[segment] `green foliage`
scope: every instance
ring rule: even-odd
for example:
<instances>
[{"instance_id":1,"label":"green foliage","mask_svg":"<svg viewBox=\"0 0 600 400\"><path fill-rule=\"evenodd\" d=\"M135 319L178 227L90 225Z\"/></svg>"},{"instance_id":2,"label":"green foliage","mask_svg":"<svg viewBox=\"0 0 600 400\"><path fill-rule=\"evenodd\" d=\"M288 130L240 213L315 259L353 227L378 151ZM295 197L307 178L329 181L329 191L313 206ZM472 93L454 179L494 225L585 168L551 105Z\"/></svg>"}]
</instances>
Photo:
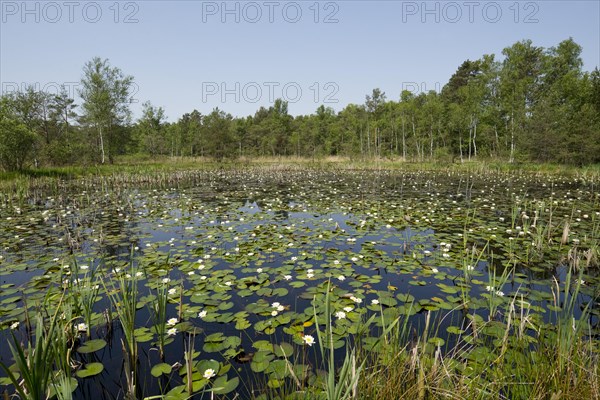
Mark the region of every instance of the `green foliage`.
<instances>
[{"instance_id":1,"label":"green foliage","mask_svg":"<svg viewBox=\"0 0 600 400\"><path fill-rule=\"evenodd\" d=\"M377 87L366 97L364 104L349 104L337 113L325 104L318 105L312 114L290 116L287 101L277 98L269 108L261 107L252 116L234 117L223 110L194 110L171 122L166 122L165 109L144 102L141 117L132 124L129 108L133 79L97 56L84 65L81 95L83 102L79 110L63 88L59 95L52 95L29 88L22 92L3 96L0 126L0 162L5 170L19 170L29 165L64 165L114 162L116 156L179 157L198 157L220 161L235 158L276 157L288 156L310 158L313 162L328 157L350 157L354 159L401 159L407 161L440 160L444 162L469 161L480 158L502 159L513 163L526 161L589 165L600 161L600 71L585 72L581 58L582 47L569 38L550 48L535 46L531 40L523 40L505 48L501 55L487 54L478 59L464 61L443 87L429 88L416 87L388 96Z\"/></svg>"},{"instance_id":2,"label":"green foliage","mask_svg":"<svg viewBox=\"0 0 600 400\"><path fill-rule=\"evenodd\" d=\"M22 170L28 161L36 139L34 134L27 127L24 123L19 121L13 110L13 106L8 98L0 98L0 166L7 171Z\"/></svg>"},{"instance_id":3,"label":"green foliage","mask_svg":"<svg viewBox=\"0 0 600 400\"><path fill-rule=\"evenodd\" d=\"M130 116L129 106L133 77L124 75L120 69L110 66L109 61L96 57L84 65L84 75L81 81L82 87L79 93L83 100L82 108L83 112L82 119L85 124L97 132L98 146L100 154L99 161L104 164L106 155L112 162L115 153L125 146L127 130L123 127L129 122Z\"/></svg>"},{"instance_id":4,"label":"green foliage","mask_svg":"<svg viewBox=\"0 0 600 400\"><path fill-rule=\"evenodd\" d=\"M0 362L0 368L5 372L12 383L19 397L24 400L36 400L49 398L51 393L56 394L59 399L70 399L72 390L77 386L70 379L68 362L69 352L63 353L67 344L63 333L58 325L58 313L60 309L60 303L50 321L45 321L41 313L37 314L35 318L35 336L25 349L13 333L13 343L7 343L14 359L17 373L4 363ZM55 364L59 367L59 371L54 371ZM49 322L49 326L45 327L45 322Z\"/></svg>"}]
</instances>

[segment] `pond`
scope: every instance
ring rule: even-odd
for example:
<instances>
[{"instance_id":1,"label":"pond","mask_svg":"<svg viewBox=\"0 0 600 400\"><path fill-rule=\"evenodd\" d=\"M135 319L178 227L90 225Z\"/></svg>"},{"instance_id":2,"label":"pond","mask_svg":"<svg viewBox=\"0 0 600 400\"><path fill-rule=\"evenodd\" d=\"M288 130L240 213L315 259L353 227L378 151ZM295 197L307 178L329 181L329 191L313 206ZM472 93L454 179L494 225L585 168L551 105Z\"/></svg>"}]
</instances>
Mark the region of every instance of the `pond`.
<instances>
[{"instance_id":1,"label":"pond","mask_svg":"<svg viewBox=\"0 0 600 400\"><path fill-rule=\"evenodd\" d=\"M598 244L600 233L600 199L595 181L582 178L515 173L426 171L282 169L259 168L244 170L214 170L183 173L177 180L123 182L106 178L64 182L55 188L33 189L26 195L1 194L0 212L0 361L8 366L14 364L8 343L34 340L36 314L55 322L70 354L66 375L72 376L73 398L124 399L129 391L139 398L169 394L170 398L212 398L269 398L281 387L318 385L324 365L318 342L327 333L340 361L352 346L376 352L383 329L400 319L416 337L434 321L435 330L427 339L432 349L447 352L473 339L469 331L474 321L488 321L489 345L506 333L501 321L517 306L529 316L528 334L535 337L538 326L556 324L573 293L573 316L579 320L585 314L586 332L593 337L599 334ZM0 388L15 392L4 372L0 372Z\"/></svg>"}]
</instances>

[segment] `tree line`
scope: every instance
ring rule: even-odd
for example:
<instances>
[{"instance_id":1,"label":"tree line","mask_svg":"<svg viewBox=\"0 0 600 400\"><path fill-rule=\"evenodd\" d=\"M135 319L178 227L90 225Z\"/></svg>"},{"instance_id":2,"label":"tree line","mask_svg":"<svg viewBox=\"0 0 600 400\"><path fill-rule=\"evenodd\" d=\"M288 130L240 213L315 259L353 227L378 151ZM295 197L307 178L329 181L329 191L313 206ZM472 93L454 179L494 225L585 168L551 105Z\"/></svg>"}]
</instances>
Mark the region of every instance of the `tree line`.
<instances>
[{"instance_id":1,"label":"tree line","mask_svg":"<svg viewBox=\"0 0 600 400\"><path fill-rule=\"evenodd\" d=\"M217 108L205 114L195 109L183 115L175 122L167 122L164 109L147 102L143 104L140 118L132 122L130 106L133 78L103 59L95 58L84 65L79 94L83 103L78 107L65 91L55 96L30 88L21 92L5 94L0 98L0 165L6 170L16 170L35 166L114 162L116 157L124 155L225 158L269 156L383 158L418 160L442 159L460 161L482 158L502 158L509 162L522 161L552 162L582 165L600 162L600 72L597 67L591 72L583 71L582 48L570 38L551 48L535 47L530 40L520 41L504 49L500 60L493 54L463 62L439 92L416 93L401 91L398 100L391 100L378 88L366 96L364 104L350 104L338 112L321 104L311 115L290 116L287 102L277 98L270 108L260 107L252 116L236 117Z\"/></svg>"}]
</instances>

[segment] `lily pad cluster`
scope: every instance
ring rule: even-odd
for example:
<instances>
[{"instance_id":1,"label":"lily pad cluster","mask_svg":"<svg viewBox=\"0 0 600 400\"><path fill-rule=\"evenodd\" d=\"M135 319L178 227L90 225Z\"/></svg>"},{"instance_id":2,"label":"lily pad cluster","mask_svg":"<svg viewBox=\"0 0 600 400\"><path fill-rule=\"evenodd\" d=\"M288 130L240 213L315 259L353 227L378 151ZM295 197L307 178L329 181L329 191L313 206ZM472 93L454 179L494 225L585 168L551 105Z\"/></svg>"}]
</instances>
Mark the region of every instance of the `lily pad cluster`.
<instances>
[{"instance_id":1,"label":"lily pad cluster","mask_svg":"<svg viewBox=\"0 0 600 400\"><path fill-rule=\"evenodd\" d=\"M539 325L552 324L563 306L560 297L566 285L576 286L580 297L576 316L586 307L592 317L589 330L598 333L600 201L593 182L574 178L523 174L432 172L252 169L243 171L203 171L184 176L170 187L153 187L134 181L97 187L88 182L69 182L65 192L43 194L38 191L26 202L4 197L0 206L0 341L10 332L25 337L33 314L58 307L78 365L73 374L79 380L101 387L103 378L124 382L118 371L107 370L105 362L121 352L119 323L109 299L118 279L137 284L135 340L141 348L139 359L145 395L163 394L182 399L191 393L248 393L259 382L265 382L263 390L275 390L287 384L301 387L320 384L321 355L311 346L318 333L331 329L331 346L341 351L352 342L378 352L380 332L400 317L416 329L423 329L427 312L438 312L444 329L427 339L433 350L458 341L474 345L472 359L485 360L485 345L505 335L506 327L497 317L507 314L516 302L527 311L531 339ZM471 335L466 327L480 320L489 322L481 336ZM330 299L331 319L325 320L325 298ZM577 278L566 283L565 276L570 270ZM84 398L80 384L74 396ZM11 358L0 349L2 360Z\"/></svg>"}]
</instances>

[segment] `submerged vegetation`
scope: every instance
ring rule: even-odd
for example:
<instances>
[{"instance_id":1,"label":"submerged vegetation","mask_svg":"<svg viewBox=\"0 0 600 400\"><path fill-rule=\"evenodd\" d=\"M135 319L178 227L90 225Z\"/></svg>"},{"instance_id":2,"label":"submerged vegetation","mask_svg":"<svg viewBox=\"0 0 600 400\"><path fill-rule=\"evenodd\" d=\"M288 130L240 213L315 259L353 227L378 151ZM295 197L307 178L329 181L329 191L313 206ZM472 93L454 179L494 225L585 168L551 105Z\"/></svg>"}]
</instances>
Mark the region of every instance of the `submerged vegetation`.
<instances>
[{"instance_id":1,"label":"submerged vegetation","mask_svg":"<svg viewBox=\"0 0 600 400\"><path fill-rule=\"evenodd\" d=\"M8 398L157 398L352 399L487 399L600 399L600 202L598 173L559 174L492 169L440 168L426 171L372 168L310 168L300 165L190 170L157 170L88 175L75 172L72 179L41 177L2 182L0 194L0 389Z\"/></svg>"}]
</instances>

